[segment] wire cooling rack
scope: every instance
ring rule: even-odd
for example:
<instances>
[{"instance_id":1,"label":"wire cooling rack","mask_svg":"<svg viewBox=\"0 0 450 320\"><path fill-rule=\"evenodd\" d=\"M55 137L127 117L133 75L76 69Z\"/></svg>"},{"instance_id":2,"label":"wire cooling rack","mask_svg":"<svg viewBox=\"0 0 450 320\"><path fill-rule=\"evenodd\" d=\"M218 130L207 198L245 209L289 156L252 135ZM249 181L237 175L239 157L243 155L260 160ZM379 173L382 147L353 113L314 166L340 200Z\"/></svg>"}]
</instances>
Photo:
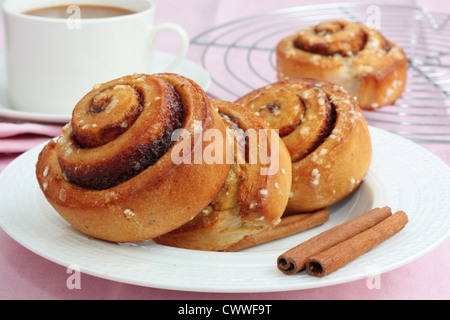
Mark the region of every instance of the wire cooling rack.
<instances>
[{"instance_id":1,"label":"wire cooling rack","mask_svg":"<svg viewBox=\"0 0 450 320\"><path fill-rule=\"evenodd\" d=\"M275 47L282 38L308 26L330 19L343 19L366 24L377 28L388 39L395 42L404 49L409 61L407 85L403 95L394 105L384 107L376 111L366 111L365 115L369 124L401 135L416 141L450 143L450 15L430 12L419 7L388 5L333 4L289 8L268 12L229 22L207 30L192 39L191 43L200 49L201 62L206 70L210 71L212 83L208 93L213 97L231 101L255 89L276 81Z\"/></svg>"}]
</instances>

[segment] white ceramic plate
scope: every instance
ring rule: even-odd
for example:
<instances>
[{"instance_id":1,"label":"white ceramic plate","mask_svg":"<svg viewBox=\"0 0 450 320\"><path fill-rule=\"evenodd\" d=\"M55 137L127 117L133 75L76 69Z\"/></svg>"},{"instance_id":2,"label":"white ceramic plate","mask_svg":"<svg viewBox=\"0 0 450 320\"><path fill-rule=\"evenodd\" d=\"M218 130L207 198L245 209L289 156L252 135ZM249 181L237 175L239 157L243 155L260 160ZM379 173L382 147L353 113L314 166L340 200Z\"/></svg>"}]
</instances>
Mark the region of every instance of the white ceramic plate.
<instances>
[{"instance_id":1,"label":"white ceramic plate","mask_svg":"<svg viewBox=\"0 0 450 320\"><path fill-rule=\"evenodd\" d=\"M27 248L45 258L64 266L78 266L84 273L120 282L158 288L208 292L265 292L293 290L333 285L376 275L397 268L410 262L430 251L446 239L450 231L450 169L443 161L413 142L376 128L370 128L374 147L374 158L366 179L356 192L331 208L330 222L300 234L235 253L204 252L167 247L155 244L151 241L134 244L122 245L89 239L72 228L51 208L40 191L34 173L34 165L41 147L36 148L22 155L3 171L0 177L0 225L13 238ZM304 271L292 276L283 275L276 267L276 258L286 250L329 228L346 221L372 208L389 205L394 211L403 210L408 214L410 221L402 231L341 269L321 279L310 276Z\"/></svg>"},{"instance_id":2,"label":"white ceramic plate","mask_svg":"<svg viewBox=\"0 0 450 320\"><path fill-rule=\"evenodd\" d=\"M25 112L12 109L7 100L6 64L4 54L0 54L0 117L5 117L17 120L28 121L35 121L51 123L65 123L69 122L71 118L71 114L64 115L35 113L29 112ZM211 79L209 73L201 66L189 60L185 59L173 72L174 72L187 77L193 80L198 84L206 91L210 84ZM154 66L152 69L151 73L163 72L164 68L169 65L174 58L174 55L167 53L155 51L153 55L154 59Z\"/></svg>"}]
</instances>

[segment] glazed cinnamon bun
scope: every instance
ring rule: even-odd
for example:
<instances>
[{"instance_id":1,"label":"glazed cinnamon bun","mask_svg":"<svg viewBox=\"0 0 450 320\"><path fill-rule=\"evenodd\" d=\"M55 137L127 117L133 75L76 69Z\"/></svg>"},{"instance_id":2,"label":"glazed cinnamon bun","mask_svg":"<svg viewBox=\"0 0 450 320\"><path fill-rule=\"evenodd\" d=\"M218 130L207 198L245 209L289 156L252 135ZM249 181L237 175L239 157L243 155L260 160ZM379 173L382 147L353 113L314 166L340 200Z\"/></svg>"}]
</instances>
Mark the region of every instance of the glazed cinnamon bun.
<instances>
[{"instance_id":1,"label":"glazed cinnamon bun","mask_svg":"<svg viewBox=\"0 0 450 320\"><path fill-rule=\"evenodd\" d=\"M313 212L331 205L349 195L361 184L370 166L372 154L371 140L366 121L355 98L349 95L345 89L335 84L318 80L308 79L293 79L274 83L249 93L236 101L269 123L272 128L277 129L292 158L292 174L293 178L290 198L287 206L286 213Z\"/></svg>"},{"instance_id":2,"label":"glazed cinnamon bun","mask_svg":"<svg viewBox=\"0 0 450 320\"><path fill-rule=\"evenodd\" d=\"M380 32L357 23L339 20L321 22L317 25L309 27L281 40L277 46L276 51L277 76L279 80L295 78L313 78L334 83L344 87L351 94L357 97L361 108L371 110L394 103L403 93L406 83L408 63L404 51L395 43L384 38Z\"/></svg>"},{"instance_id":3,"label":"glazed cinnamon bun","mask_svg":"<svg viewBox=\"0 0 450 320\"><path fill-rule=\"evenodd\" d=\"M288 202L291 184L291 161L288 151L276 132L269 127L267 123L244 108L233 103L219 100L212 100L212 104L221 115L222 121L227 128L227 138L232 153L227 152L228 161L231 165L226 182L217 196L191 221L177 229L154 239L157 243L181 248L212 251L220 251L238 242L248 235L256 234L274 227L279 223Z\"/></svg>"},{"instance_id":4,"label":"glazed cinnamon bun","mask_svg":"<svg viewBox=\"0 0 450 320\"><path fill-rule=\"evenodd\" d=\"M141 74L124 77L96 86L75 106L71 122L65 127L61 136L55 141L48 143L41 152L36 167L36 174L41 190L54 209L77 230L91 237L114 242L134 242L150 239L175 229L192 219L216 197L226 181L230 168L226 161L207 163L203 160L194 163L194 153L204 151L205 144L196 142L195 135L199 130L214 129L225 134L226 127L203 90L191 80L175 74L164 74L146 75ZM176 164L173 160L173 149L184 145L183 161ZM177 140L173 138L182 128L189 136Z\"/></svg>"}]
</instances>

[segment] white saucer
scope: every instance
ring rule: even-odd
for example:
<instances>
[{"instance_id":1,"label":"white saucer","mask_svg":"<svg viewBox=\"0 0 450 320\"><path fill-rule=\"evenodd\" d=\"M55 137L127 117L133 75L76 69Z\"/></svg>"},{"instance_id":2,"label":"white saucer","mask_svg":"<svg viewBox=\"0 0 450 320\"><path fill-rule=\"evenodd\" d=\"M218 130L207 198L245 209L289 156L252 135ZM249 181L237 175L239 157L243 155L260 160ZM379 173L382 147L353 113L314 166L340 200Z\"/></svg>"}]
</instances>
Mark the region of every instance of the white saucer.
<instances>
[{"instance_id":1,"label":"white saucer","mask_svg":"<svg viewBox=\"0 0 450 320\"><path fill-rule=\"evenodd\" d=\"M0 53L0 117L3 117L17 120L38 122L55 123L65 123L69 122L71 118L71 114L63 115L26 112L15 110L8 104L7 96L6 66L4 53ZM211 78L207 71L197 64L189 60L185 59L173 72L187 77L191 79L201 86L206 91L210 84ZM151 73L163 72L164 67L168 66L173 59L174 55L162 52L156 51L154 53L154 61L158 62L155 63Z\"/></svg>"}]
</instances>

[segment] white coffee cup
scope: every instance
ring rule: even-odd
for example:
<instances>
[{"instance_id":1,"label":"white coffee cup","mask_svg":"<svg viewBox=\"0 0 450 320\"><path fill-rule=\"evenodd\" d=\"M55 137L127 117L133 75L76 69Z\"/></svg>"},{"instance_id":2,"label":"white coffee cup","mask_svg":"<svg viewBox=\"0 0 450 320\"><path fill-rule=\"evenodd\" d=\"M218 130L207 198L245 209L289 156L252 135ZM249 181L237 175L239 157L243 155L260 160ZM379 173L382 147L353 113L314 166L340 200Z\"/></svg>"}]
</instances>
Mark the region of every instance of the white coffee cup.
<instances>
[{"instance_id":1,"label":"white coffee cup","mask_svg":"<svg viewBox=\"0 0 450 320\"><path fill-rule=\"evenodd\" d=\"M155 37L159 32L169 30L175 32L181 40L181 50L165 71L170 72L185 58L189 45L189 38L184 29L176 24L168 23L154 26L155 6L151 0L73 0L69 1L59 0L7 0L3 5L5 24L7 82L8 97L10 106L17 111L64 115L70 114L77 102L97 84L135 73L150 73L152 65L152 54ZM115 17L84 19L76 9L78 5L94 5L124 8L137 12L132 14ZM67 19L31 16L23 13L32 10L63 5L73 5Z\"/></svg>"}]
</instances>

